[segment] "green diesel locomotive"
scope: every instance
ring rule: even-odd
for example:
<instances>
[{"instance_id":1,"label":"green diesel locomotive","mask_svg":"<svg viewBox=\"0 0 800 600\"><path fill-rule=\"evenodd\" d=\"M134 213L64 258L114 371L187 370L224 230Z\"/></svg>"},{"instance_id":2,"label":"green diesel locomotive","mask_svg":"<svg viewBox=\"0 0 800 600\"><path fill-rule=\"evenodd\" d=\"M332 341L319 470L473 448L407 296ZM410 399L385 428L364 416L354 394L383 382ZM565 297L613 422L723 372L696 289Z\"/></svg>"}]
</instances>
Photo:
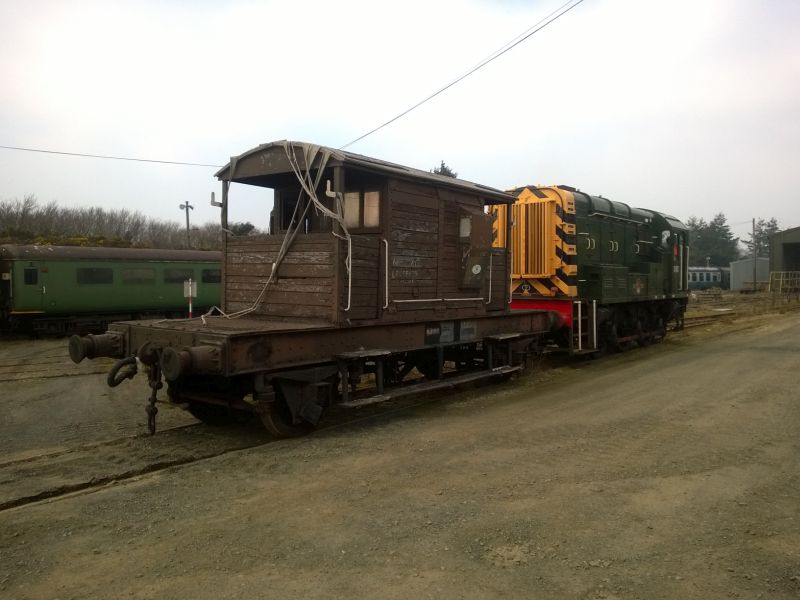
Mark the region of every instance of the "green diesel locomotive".
<instances>
[{"instance_id":1,"label":"green diesel locomotive","mask_svg":"<svg viewBox=\"0 0 800 600\"><path fill-rule=\"evenodd\" d=\"M543 309L558 312L562 324L554 338L558 345L576 353L620 349L624 344L636 342L643 345L663 338L670 322L681 328L688 299L688 228L674 217L651 210L636 208L598 196L589 195L567 186L530 186L510 191L518 199L510 209L513 223L510 241L502 227L495 227L495 245L511 247L512 253L512 309ZM507 205L492 206L500 224L506 220Z\"/></svg>"},{"instance_id":2,"label":"green diesel locomotive","mask_svg":"<svg viewBox=\"0 0 800 600\"><path fill-rule=\"evenodd\" d=\"M221 252L208 251L20 245L0 245L0 330L55 334L105 331L109 322L139 318L145 316L186 317L189 299L184 296L186 282L190 279L196 283L196 295L193 299L195 313L220 303Z\"/></svg>"}]
</instances>

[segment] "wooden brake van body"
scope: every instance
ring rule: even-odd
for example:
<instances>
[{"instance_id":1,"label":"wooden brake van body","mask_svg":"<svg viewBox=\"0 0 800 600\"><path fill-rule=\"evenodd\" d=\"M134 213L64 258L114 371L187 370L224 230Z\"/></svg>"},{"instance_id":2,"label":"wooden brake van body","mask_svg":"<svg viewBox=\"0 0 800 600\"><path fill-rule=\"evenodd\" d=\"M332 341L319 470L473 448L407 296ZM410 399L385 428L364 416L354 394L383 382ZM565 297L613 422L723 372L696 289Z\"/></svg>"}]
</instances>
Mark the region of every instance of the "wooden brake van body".
<instances>
[{"instance_id":1,"label":"wooden brake van body","mask_svg":"<svg viewBox=\"0 0 800 600\"><path fill-rule=\"evenodd\" d=\"M501 191L344 152L332 152L326 162L325 174L317 181L316 196L326 209L335 211L337 202L342 206L343 224L319 212L293 173L286 150L279 144L266 144L239 157L217 174L226 187L231 182L273 187L275 199L270 219L270 234L258 236L226 236L224 274L224 311L229 312L250 308L272 270L287 234L295 225L296 213L303 213L299 230L257 309L251 315L265 318L312 319L336 327L427 320L478 318L507 310L509 277L506 248L492 248L492 217L483 210L487 204L510 203L514 199ZM317 151L310 166L304 152L296 152L298 167L304 171L322 160L324 149Z\"/></svg>"},{"instance_id":2,"label":"wooden brake van body","mask_svg":"<svg viewBox=\"0 0 800 600\"><path fill-rule=\"evenodd\" d=\"M224 236L221 310L214 316L185 320L114 324L106 335L71 340L70 351L74 360L95 356L136 357L149 367L150 384L163 373L171 400L182 404L200 418L212 422L241 409L256 411L269 429L280 435L294 435L317 423L324 409L334 402L355 403L364 378L374 383L373 399L391 397L408 388L404 379L416 368L432 386L442 384L445 364L457 367L459 378L508 373L517 368L525 347L550 330L555 318L548 311L510 311L510 261L507 247L493 247L494 229L511 227L486 210L488 205L513 203L514 197L498 190L355 154L309 144L283 141L261 145L234 158L216 174L222 183L221 221L223 230L228 230L228 206L236 201L237 184L270 188L274 195L268 235Z\"/></svg>"}]
</instances>

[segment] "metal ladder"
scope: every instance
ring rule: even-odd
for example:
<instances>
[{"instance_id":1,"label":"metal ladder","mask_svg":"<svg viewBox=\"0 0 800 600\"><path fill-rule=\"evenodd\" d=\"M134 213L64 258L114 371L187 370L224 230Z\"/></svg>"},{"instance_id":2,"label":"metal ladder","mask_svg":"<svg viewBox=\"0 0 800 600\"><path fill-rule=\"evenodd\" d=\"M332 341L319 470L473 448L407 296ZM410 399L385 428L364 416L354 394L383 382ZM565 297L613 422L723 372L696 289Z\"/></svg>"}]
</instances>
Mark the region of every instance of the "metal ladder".
<instances>
[{"instance_id":1,"label":"metal ladder","mask_svg":"<svg viewBox=\"0 0 800 600\"><path fill-rule=\"evenodd\" d=\"M588 301L575 300L572 304L572 317L570 343L570 352L573 354L589 353L597 351L598 347L597 316L597 311L596 300Z\"/></svg>"}]
</instances>

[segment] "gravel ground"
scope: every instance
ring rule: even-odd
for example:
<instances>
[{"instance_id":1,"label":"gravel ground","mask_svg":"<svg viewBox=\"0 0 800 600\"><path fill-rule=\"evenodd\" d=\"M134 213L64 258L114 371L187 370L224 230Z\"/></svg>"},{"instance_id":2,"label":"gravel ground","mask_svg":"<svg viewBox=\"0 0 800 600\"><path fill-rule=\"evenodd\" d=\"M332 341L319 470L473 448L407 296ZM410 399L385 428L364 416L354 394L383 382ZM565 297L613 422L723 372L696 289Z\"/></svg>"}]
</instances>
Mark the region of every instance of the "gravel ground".
<instances>
[{"instance_id":1,"label":"gravel ground","mask_svg":"<svg viewBox=\"0 0 800 600\"><path fill-rule=\"evenodd\" d=\"M800 355L800 314L788 314L693 329L658 345L594 361L573 362L501 385L458 393L415 408L320 432L302 439L268 443L0 512L0 595L11 598L409 598L798 598L800 594L800 413L797 378ZM84 444L142 431L144 395L97 398L103 375L89 374L20 382L0 400L4 453L19 459L47 451L72 451ZM12 489L24 476L4 470L1 483ZM65 433L62 420L91 433L80 437ZM158 453L178 452L164 441Z\"/></svg>"}]
</instances>

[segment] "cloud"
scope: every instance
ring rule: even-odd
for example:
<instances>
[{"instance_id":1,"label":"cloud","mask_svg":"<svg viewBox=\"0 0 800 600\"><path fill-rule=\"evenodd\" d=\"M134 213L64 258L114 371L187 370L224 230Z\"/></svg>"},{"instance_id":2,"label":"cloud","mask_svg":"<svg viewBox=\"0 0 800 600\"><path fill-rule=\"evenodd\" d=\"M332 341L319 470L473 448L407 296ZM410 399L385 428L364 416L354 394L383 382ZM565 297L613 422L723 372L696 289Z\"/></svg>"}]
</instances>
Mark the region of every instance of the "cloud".
<instances>
[{"instance_id":1,"label":"cloud","mask_svg":"<svg viewBox=\"0 0 800 600\"><path fill-rule=\"evenodd\" d=\"M409 2L398 4L367 2L233 2L229 3L95 2L7 2L0 9L0 143L71 151L217 163L260 143L289 137L338 147L386 121L458 76L559 5L516 2ZM682 218L725 212L731 222L775 215L784 227L798 224L786 190L798 188L795 168L800 150L800 39L793 32L800 10L795 2L750 3L744 0L656 3L608 0L584 3L480 71L351 150L427 170L444 160L466 178L502 188L530 182L567 183L634 205L664 210ZM30 194L69 205L125 205L158 217L180 220L179 202L196 203L195 220L216 220L217 214L204 200L218 187L211 169L149 165L1 152L0 198ZM242 191L231 218L265 224L269 198Z\"/></svg>"}]
</instances>

